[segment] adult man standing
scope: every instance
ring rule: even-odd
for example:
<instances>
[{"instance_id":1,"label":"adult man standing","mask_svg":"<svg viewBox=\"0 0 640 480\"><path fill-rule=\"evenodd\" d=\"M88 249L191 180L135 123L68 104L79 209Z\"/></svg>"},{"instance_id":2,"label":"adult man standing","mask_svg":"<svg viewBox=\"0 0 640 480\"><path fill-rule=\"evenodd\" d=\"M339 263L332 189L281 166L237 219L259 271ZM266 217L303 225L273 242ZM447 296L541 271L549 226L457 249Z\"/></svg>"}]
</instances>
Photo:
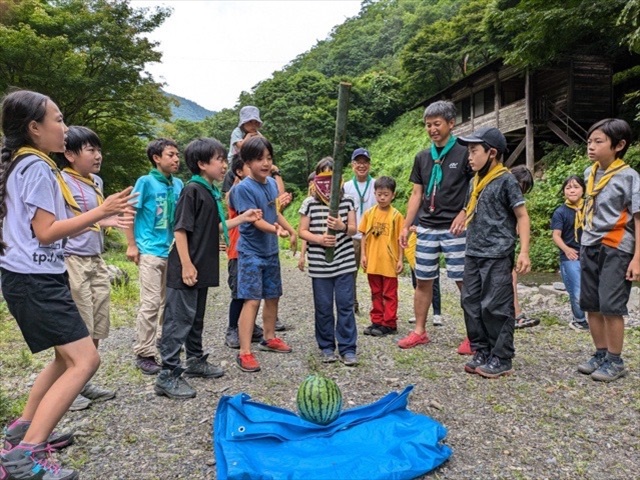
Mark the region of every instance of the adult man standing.
<instances>
[{"instance_id":1,"label":"adult man standing","mask_svg":"<svg viewBox=\"0 0 640 480\"><path fill-rule=\"evenodd\" d=\"M355 176L344 184L344 193L355 200L356 223L359 227L364 212L376 204L376 200L373 186L375 181L369 173L371 160L369 152L364 148L358 148L353 151L351 158L351 165ZM356 262L356 266L360 267L362 233L358 232L351 238L353 239ZM357 297L357 289L354 284L354 307L355 313L359 313L359 303ZM358 285L356 281L358 270L354 274L354 282Z\"/></svg>"},{"instance_id":2,"label":"adult man standing","mask_svg":"<svg viewBox=\"0 0 640 480\"><path fill-rule=\"evenodd\" d=\"M415 158L410 180L414 184L400 238L401 247L406 247L409 229L417 214L419 222L417 229L416 268L417 285L414 296L414 307L416 320L415 329L407 336L398 341L398 347L406 349L430 342L426 330L427 313L431 305L434 280L438 275L440 253L444 255L448 276L456 281L459 289L461 288L464 268L465 240L464 229L466 214L463 209L472 172L469 166L467 150L457 143L451 131L455 124L456 112L454 104L448 101L438 101L429 105L424 113L425 128L432 142L431 147L419 152Z\"/></svg>"}]
</instances>

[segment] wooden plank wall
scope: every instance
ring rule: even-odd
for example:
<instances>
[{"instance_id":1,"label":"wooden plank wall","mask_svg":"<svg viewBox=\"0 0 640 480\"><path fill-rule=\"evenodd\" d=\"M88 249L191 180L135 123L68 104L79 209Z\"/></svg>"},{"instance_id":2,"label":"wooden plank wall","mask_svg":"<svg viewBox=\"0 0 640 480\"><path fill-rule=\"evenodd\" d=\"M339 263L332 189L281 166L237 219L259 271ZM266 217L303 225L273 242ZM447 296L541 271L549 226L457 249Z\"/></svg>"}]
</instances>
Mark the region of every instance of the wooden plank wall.
<instances>
[{"instance_id":1,"label":"wooden plank wall","mask_svg":"<svg viewBox=\"0 0 640 480\"><path fill-rule=\"evenodd\" d=\"M572 60L573 74L572 104L569 114L577 121L585 125L590 125L603 118L611 117L613 113L612 65L599 57L580 56Z\"/></svg>"}]
</instances>

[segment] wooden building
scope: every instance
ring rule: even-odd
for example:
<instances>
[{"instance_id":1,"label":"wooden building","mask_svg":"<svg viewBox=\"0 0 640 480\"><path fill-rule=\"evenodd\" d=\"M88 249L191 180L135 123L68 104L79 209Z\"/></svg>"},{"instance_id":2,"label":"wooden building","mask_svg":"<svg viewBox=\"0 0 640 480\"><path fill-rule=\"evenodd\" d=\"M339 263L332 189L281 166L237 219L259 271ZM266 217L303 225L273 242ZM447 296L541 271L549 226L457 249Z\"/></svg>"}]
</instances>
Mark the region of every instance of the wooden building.
<instances>
[{"instance_id":1,"label":"wooden building","mask_svg":"<svg viewBox=\"0 0 640 480\"><path fill-rule=\"evenodd\" d=\"M420 104L424 107L437 100L452 100L457 108L457 118L454 133L459 136L466 134L482 126L493 126L499 128L508 138L510 154L504 165L512 166L524 152L527 167L533 170L535 159L535 145L542 141L556 142L561 141L568 145L586 142L586 129L600 119L612 116L613 108L612 66L610 61L603 57L576 55L554 65L530 71L509 66L498 60L483 66Z\"/></svg>"}]
</instances>

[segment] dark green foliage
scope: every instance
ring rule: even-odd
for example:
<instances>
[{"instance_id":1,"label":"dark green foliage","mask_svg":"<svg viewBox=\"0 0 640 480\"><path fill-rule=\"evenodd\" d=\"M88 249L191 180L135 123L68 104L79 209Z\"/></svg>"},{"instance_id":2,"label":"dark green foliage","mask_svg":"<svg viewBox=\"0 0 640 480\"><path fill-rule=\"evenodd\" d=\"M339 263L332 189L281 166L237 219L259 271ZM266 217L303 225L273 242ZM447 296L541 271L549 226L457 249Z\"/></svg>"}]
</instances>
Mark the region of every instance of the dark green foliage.
<instances>
[{"instance_id":1,"label":"dark green foliage","mask_svg":"<svg viewBox=\"0 0 640 480\"><path fill-rule=\"evenodd\" d=\"M321 425L327 425L334 421L340 415L342 404L342 394L337 384L331 379L318 375L310 375L303 381L298 390L296 400L299 413L302 418L308 421Z\"/></svg>"},{"instance_id":2,"label":"dark green foliage","mask_svg":"<svg viewBox=\"0 0 640 480\"><path fill-rule=\"evenodd\" d=\"M161 24L170 13L167 9L135 9L125 0L27 0L20 2L3 2L4 8L0 17L0 93L11 87L27 88L49 95L59 105L68 125L83 125L93 129L101 137L105 154L102 174L108 192L133 183L140 172L148 170L149 165L144 152L145 140L154 136L157 120L169 118L168 99L163 96L159 85L143 71L146 62L161 61L161 55L145 35Z\"/></svg>"}]
</instances>

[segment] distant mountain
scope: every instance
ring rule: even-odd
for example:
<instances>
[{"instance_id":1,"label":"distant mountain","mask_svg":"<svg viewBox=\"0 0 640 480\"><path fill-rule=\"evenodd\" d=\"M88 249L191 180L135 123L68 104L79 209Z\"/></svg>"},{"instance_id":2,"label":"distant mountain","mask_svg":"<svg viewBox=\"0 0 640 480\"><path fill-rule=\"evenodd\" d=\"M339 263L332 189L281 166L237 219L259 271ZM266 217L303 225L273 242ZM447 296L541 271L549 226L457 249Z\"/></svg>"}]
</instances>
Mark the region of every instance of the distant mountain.
<instances>
[{"instance_id":1,"label":"distant mountain","mask_svg":"<svg viewBox=\"0 0 640 480\"><path fill-rule=\"evenodd\" d=\"M180 119L196 122L202 121L206 118L216 114L216 111L211 111L188 99L166 92L165 95L178 102L177 105L173 103L171 104L172 114L172 120L174 121Z\"/></svg>"}]
</instances>

